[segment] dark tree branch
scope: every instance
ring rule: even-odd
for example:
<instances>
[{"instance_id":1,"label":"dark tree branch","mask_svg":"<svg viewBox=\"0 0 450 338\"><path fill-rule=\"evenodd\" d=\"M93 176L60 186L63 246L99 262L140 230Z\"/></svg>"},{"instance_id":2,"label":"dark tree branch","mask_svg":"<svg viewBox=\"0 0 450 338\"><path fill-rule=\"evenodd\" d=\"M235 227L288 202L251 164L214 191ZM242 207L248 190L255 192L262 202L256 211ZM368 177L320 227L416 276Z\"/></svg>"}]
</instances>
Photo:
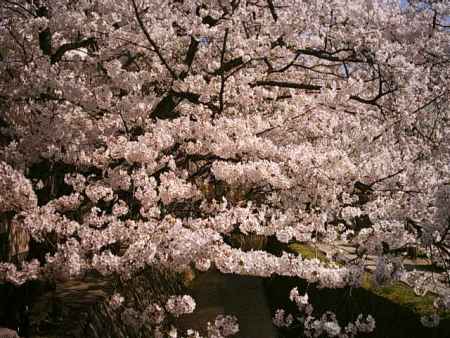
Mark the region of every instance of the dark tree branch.
<instances>
[{"instance_id":1,"label":"dark tree branch","mask_svg":"<svg viewBox=\"0 0 450 338\"><path fill-rule=\"evenodd\" d=\"M374 186L374 185L383 181L391 178L394 177L399 174L405 171L405 169L403 168L394 173L389 175L376 180L369 184L367 185L370 187Z\"/></svg>"},{"instance_id":2,"label":"dark tree branch","mask_svg":"<svg viewBox=\"0 0 450 338\"><path fill-rule=\"evenodd\" d=\"M174 96L179 97L177 98L185 99L192 103L197 104L201 103L199 101L200 95L195 93L189 92L173 92Z\"/></svg>"},{"instance_id":3,"label":"dark tree branch","mask_svg":"<svg viewBox=\"0 0 450 338\"><path fill-rule=\"evenodd\" d=\"M68 43L61 45L53 54L52 49L52 34L49 27L39 32L39 45L41 50L44 55L50 56L50 60L51 64L58 63L62 58L66 52L77 49L96 45L96 40L92 37L81 40L74 42ZM36 16L48 18L49 16L48 9L44 6L40 6L36 12Z\"/></svg>"},{"instance_id":4,"label":"dark tree branch","mask_svg":"<svg viewBox=\"0 0 450 338\"><path fill-rule=\"evenodd\" d=\"M263 86L272 86L284 88L290 88L295 89L316 91L321 90L323 86L298 83L289 82L285 81L265 80L261 80L253 83L250 83L250 87ZM365 99L358 96L350 96L350 99L366 104L373 105L380 109L383 114L383 107L376 101L383 96L396 91L396 89L392 89L377 95L375 98L369 99Z\"/></svg>"},{"instance_id":5,"label":"dark tree branch","mask_svg":"<svg viewBox=\"0 0 450 338\"><path fill-rule=\"evenodd\" d=\"M423 109L432 104L442 97L447 93L445 92L444 92L440 94L427 102L418 108L413 111L412 114L414 114L418 112Z\"/></svg>"},{"instance_id":6,"label":"dark tree branch","mask_svg":"<svg viewBox=\"0 0 450 338\"><path fill-rule=\"evenodd\" d=\"M60 46L56 51L56 52L51 55L51 64L54 64L60 61L66 52L73 50L79 49L80 48L84 48L97 45L96 44L96 39L92 37L71 43L67 43Z\"/></svg>"},{"instance_id":7,"label":"dark tree branch","mask_svg":"<svg viewBox=\"0 0 450 338\"><path fill-rule=\"evenodd\" d=\"M23 54L24 54L24 58L26 61L27 64L29 59L27 51L23 43L20 42L18 38L14 35L13 31L7 26L6 27L6 28L15 42L19 45L22 50ZM0 58L1 60L1 56L0 54Z\"/></svg>"},{"instance_id":8,"label":"dark tree branch","mask_svg":"<svg viewBox=\"0 0 450 338\"><path fill-rule=\"evenodd\" d=\"M180 99L176 98L174 98L174 94L171 90L156 106L154 110L151 112L150 117L154 118L167 119L173 119L179 116L179 114L174 110L181 101Z\"/></svg>"},{"instance_id":9,"label":"dark tree branch","mask_svg":"<svg viewBox=\"0 0 450 338\"><path fill-rule=\"evenodd\" d=\"M300 54L297 53L293 59L287 64L279 69L273 69L272 65L270 65L268 61L266 61L266 65L267 63L269 67L269 73L278 73L283 72L287 70L294 65L295 62L298 58Z\"/></svg>"},{"instance_id":10,"label":"dark tree branch","mask_svg":"<svg viewBox=\"0 0 450 338\"><path fill-rule=\"evenodd\" d=\"M419 136L433 144L435 144L435 140L434 140L427 135L423 133L421 133L423 132L419 130L421 129L418 129L417 125L414 125L413 128L413 130L417 132L418 135L419 133Z\"/></svg>"},{"instance_id":11,"label":"dark tree branch","mask_svg":"<svg viewBox=\"0 0 450 338\"><path fill-rule=\"evenodd\" d=\"M20 1L19 2L15 1L7 0L2 0L6 3L11 5L13 7L8 6L4 6L10 10L12 10L19 13L23 16L25 15L16 9L16 8L20 8L21 9L29 14L34 17L37 16L31 10L22 5Z\"/></svg>"},{"instance_id":12,"label":"dark tree branch","mask_svg":"<svg viewBox=\"0 0 450 338\"><path fill-rule=\"evenodd\" d=\"M52 51L52 38L50 29L48 27L43 30L44 31L39 32L39 45L44 55L51 55ZM37 9L36 14L37 17L43 17L48 18L49 16L48 9L44 6L42 6Z\"/></svg>"},{"instance_id":13,"label":"dark tree branch","mask_svg":"<svg viewBox=\"0 0 450 338\"><path fill-rule=\"evenodd\" d=\"M342 49L332 52L328 52L320 50L310 49L298 49L296 51L298 55L307 55L330 61L340 62L353 62L357 63L366 62L363 60L358 58L354 55L354 51L350 49ZM352 52L352 56L346 58L342 58L335 55L342 52Z\"/></svg>"},{"instance_id":14,"label":"dark tree branch","mask_svg":"<svg viewBox=\"0 0 450 338\"><path fill-rule=\"evenodd\" d=\"M11 7L6 5L6 6L2 7L5 8L10 11L15 13L22 17L22 18L27 19L27 16L19 10L17 8Z\"/></svg>"},{"instance_id":15,"label":"dark tree branch","mask_svg":"<svg viewBox=\"0 0 450 338\"><path fill-rule=\"evenodd\" d=\"M225 81L225 75L223 71L220 74L221 80L221 84L219 96L219 112L223 112L224 105L224 101ZM225 31L222 47L220 62L220 68L222 68L224 64L224 59L226 51L226 46L229 32L228 27Z\"/></svg>"},{"instance_id":16,"label":"dark tree branch","mask_svg":"<svg viewBox=\"0 0 450 338\"><path fill-rule=\"evenodd\" d=\"M171 119L175 118L179 116L178 112L175 111L175 109L181 101L185 99L192 103L197 104L201 103L199 101L200 95L195 93L189 92L177 92L170 90L166 96L156 105L155 109L151 112L150 117L154 118L167 119Z\"/></svg>"},{"instance_id":17,"label":"dark tree branch","mask_svg":"<svg viewBox=\"0 0 450 338\"><path fill-rule=\"evenodd\" d=\"M376 66L377 75L376 79L378 79L378 93L374 98L370 99L365 99L358 96L350 96L350 99L354 100L358 102L366 104L373 105L380 109L383 114L383 109L382 107L377 101L384 96L394 92L398 89L396 88L390 88L384 91L383 90L383 84L387 83L388 82L383 79L383 77L379 63Z\"/></svg>"},{"instance_id":18,"label":"dark tree branch","mask_svg":"<svg viewBox=\"0 0 450 338\"><path fill-rule=\"evenodd\" d=\"M357 101L361 103L373 105L380 107L380 106L377 102L380 98L391 93L395 92L398 89L389 89L389 90L382 92L378 93L374 98L370 99L365 99L358 96L350 96L350 99Z\"/></svg>"},{"instance_id":19,"label":"dark tree branch","mask_svg":"<svg viewBox=\"0 0 450 338\"><path fill-rule=\"evenodd\" d=\"M300 65L295 64L300 55L306 55L311 56L329 61L344 63L347 62L363 62L363 60L358 59L353 55L354 51L350 49L342 49L332 52L328 52L320 50L306 49L298 49L296 53L292 60L287 64L279 69L274 69L269 72L283 72L287 70L293 66L299 66L305 68L312 69L312 67L307 67ZM338 54L342 52L352 52L352 57L343 58L336 56ZM348 71L346 67L347 74L348 76ZM281 39L280 37L277 41Z\"/></svg>"},{"instance_id":20,"label":"dark tree branch","mask_svg":"<svg viewBox=\"0 0 450 338\"><path fill-rule=\"evenodd\" d=\"M378 189L375 191L380 192L399 192L411 195L412 194L420 194L424 192L417 190L413 190L395 189Z\"/></svg>"},{"instance_id":21,"label":"dark tree branch","mask_svg":"<svg viewBox=\"0 0 450 338\"><path fill-rule=\"evenodd\" d=\"M166 68L174 79L178 78L177 77L175 73L169 65L161 53L160 49L159 48L153 40L150 35L143 22L136 4L136 0L131 0L132 5L135 13L136 18L141 29L146 37L146 38L154 50L158 57L162 63Z\"/></svg>"},{"instance_id":22,"label":"dark tree branch","mask_svg":"<svg viewBox=\"0 0 450 338\"><path fill-rule=\"evenodd\" d=\"M238 57L231 60L222 64L221 64L220 68L214 71L213 75L220 75L230 71L231 70L243 64L244 63L242 57Z\"/></svg>"},{"instance_id":23,"label":"dark tree branch","mask_svg":"<svg viewBox=\"0 0 450 338\"><path fill-rule=\"evenodd\" d=\"M184 63L190 68L192 64L196 54L198 50L199 42L198 40L191 36L191 39L189 47L185 58Z\"/></svg>"},{"instance_id":24,"label":"dark tree branch","mask_svg":"<svg viewBox=\"0 0 450 338\"><path fill-rule=\"evenodd\" d=\"M274 5L272 0L267 0L267 1L269 8L269 9L274 20L276 22L278 18L277 13L276 13Z\"/></svg>"},{"instance_id":25,"label":"dark tree branch","mask_svg":"<svg viewBox=\"0 0 450 338\"><path fill-rule=\"evenodd\" d=\"M303 65L304 64L293 63L295 64L290 65L290 67L300 68L305 69L312 72L319 74L327 75L332 76L337 78L346 80L348 77L337 74L333 72L321 71L320 71L314 68L322 65L311 66L311 67ZM280 70L283 71L285 70ZM277 72L279 71L274 71Z\"/></svg>"},{"instance_id":26,"label":"dark tree branch","mask_svg":"<svg viewBox=\"0 0 450 338\"><path fill-rule=\"evenodd\" d=\"M319 90L323 87L316 85L305 84L289 82L285 81L263 80L262 80L250 84L251 87L262 86L272 86L284 88L300 89L307 90Z\"/></svg>"}]
</instances>

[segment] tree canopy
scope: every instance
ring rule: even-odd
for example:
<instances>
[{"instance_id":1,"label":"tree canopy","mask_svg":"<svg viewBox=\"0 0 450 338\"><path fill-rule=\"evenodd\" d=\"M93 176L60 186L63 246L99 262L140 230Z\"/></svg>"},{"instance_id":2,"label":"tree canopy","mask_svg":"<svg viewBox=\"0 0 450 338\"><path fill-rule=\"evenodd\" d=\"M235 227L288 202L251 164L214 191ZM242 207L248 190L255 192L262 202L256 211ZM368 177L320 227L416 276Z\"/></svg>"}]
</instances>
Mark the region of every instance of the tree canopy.
<instances>
[{"instance_id":1,"label":"tree canopy","mask_svg":"<svg viewBox=\"0 0 450 338\"><path fill-rule=\"evenodd\" d=\"M450 42L448 1L435 0L399 2L388 0L126 0L23 0L2 0L0 8L0 212L11 223L28 233L39 252L21 265L10 262L0 263L0 280L16 284L44 276L59 280L77 277L89 270L129 278L147 266L158 266L181 272L192 266L203 271L213 267L225 273L267 276L274 274L300 277L328 288L360 285L368 254L379 257L374 279L381 283L406 277L401 260L408 248L419 248L434 262L450 273L450 127L449 120ZM285 253L280 256L261 250L244 251L230 244L231 234L268 236L284 243L349 243L358 248L359 258L343 266ZM306 319L305 330L349 337L373 329L370 318L344 330L329 316L316 325ZM192 298L171 298L167 311L177 314L192 311ZM312 319L307 299L293 290L290 298ZM235 321L223 317L218 326L222 335L235 333ZM278 312L277 323L284 326L286 319ZM148 311L157 313L158 304Z\"/></svg>"}]
</instances>

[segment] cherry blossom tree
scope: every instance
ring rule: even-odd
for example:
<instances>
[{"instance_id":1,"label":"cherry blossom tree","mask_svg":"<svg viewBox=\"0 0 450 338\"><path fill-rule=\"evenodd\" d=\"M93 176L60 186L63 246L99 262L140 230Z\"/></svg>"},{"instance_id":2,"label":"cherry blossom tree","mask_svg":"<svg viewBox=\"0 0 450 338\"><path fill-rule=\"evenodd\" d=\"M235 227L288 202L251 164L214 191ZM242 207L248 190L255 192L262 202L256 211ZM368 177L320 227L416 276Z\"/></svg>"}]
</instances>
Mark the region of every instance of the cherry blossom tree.
<instances>
[{"instance_id":1,"label":"cherry blossom tree","mask_svg":"<svg viewBox=\"0 0 450 338\"><path fill-rule=\"evenodd\" d=\"M2 0L0 10L0 213L30 235L36 255L19 264L0 262L0 280L17 284L44 276L60 280L82 276L87 270L129 278L147 266L158 266L180 272L192 266L204 272L213 266L223 273L269 276L273 274L300 277L328 288L360 285L368 254L379 257L375 279L382 284L405 275L399 255L413 247L425 251L434 262L450 273L450 134L449 115L450 39L448 19L450 12L449 2L437 0L400 2L392 0L126 0ZM358 259L342 267L285 253L280 256L257 250L244 251L229 244L231 234L270 236L283 243L350 243L358 248ZM325 320L321 332L344 337L346 333Z\"/></svg>"}]
</instances>

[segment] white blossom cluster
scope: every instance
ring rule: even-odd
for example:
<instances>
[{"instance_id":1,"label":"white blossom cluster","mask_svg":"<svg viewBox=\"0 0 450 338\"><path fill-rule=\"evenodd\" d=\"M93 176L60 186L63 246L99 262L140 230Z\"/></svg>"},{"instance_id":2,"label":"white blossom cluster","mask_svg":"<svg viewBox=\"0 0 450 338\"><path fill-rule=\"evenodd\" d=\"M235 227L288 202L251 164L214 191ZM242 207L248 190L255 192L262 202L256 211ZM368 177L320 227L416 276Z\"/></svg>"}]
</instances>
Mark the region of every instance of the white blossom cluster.
<instances>
[{"instance_id":1,"label":"white blossom cluster","mask_svg":"<svg viewBox=\"0 0 450 338\"><path fill-rule=\"evenodd\" d=\"M291 313L286 315L284 309L278 309L275 314L273 321L274 325L281 327L289 327L295 322L301 323L306 337L317 337L325 335L328 337L351 338L363 333L369 333L375 330L375 320L370 314L364 319L362 314L359 315L354 323L350 322L344 327L340 326L334 313L329 311L325 313L319 318L314 317L312 314L314 310L313 306L309 302L309 298L307 293L300 295L297 288L293 288L290 293L289 299L296 304L301 315L302 316L294 319Z\"/></svg>"},{"instance_id":2,"label":"white blossom cluster","mask_svg":"<svg viewBox=\"0 0 450 338\"><path fill-rule=\"evenodd\" d=\"M169 314L177 318L183 315L193 313L196 306L194 299L190 295L174 296L170 296L167 300L164 307L157 303L151 303L141 313L132 307L128 306L125 302L125 298L119 293L114 293L109 299L108 303L112 310L121 310L121 318L125 324L138 329L144 325L151 325L154 337L197 338L222 338L234 335L239 332L239 325L236 317L228 315L218 315L213 323L208 322L205 332L207 336L202 336L198 331L191 329L186 330L185 334L180 334L177 328L172 325L167 329Z\"/></svg>"},{"instance_id":3,"label":"white blossom cluster","mask_svg":"<svg viewBox=\"0 0 450 338\"><path fill-rule=\"evenodd\" d=\"M195 309L196 304L193 298L187 295L183 295L185 296L174 296L170 297L166 303L165 307L167 311L176 317L180 316L180 315L188 313L192 313Z\"/></svg>"},{"instance_id":4,"label":"white blossom cluster","mask_svg":"<svg viewBox=\"0 0 450 338\"><path fill-rule=\"evenodd\" d=\"M25 177L21 172L16 170L5 162L0 161L0 192L1 190L0 199L0 212L13 211L20 211L30 209L37 206L37 198L33 189L31 182L25 178Z\"/></svg>"}]
</instances>

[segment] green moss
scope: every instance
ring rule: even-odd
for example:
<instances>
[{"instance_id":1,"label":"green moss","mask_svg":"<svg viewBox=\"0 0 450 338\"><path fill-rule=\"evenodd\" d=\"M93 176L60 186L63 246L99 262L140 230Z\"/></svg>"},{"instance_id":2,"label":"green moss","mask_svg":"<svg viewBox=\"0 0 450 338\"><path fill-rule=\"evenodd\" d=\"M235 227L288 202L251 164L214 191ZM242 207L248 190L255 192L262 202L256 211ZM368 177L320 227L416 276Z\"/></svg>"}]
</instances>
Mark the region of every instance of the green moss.
<instances>
[{"instance_id":1,"label":"green moss","mask_svg":"<svg viewBox=\"0 0 450 338\"><path fill-rule=\"evenodd\" d=\"M370 291L375 294L405 307L419 315L430 314L434 313L435 311L433 304L435 297L429 294L424 296L417 296L414 292L412 288L400 282L397 282L390 285L377 287L371 279L371 275L366 274L363 284L363 288Z\"/></svg>"},{"instance_id":2,"label":"green moss","mask_svg":"<svg viewBox=\"0 0 450 338\"><path fill-rule=\"evenodd\" d=\"M413 289L402 283L398 282L387 286L377 287L372 280L371 274L366 273L363 280L362 288L376 295L384 298L408 309L419 315L431 314L435 312L433 305L436 296L429 294L425 296L418 296L414 293ZM324 253L312 246L300 243L292 243L287 246L287 251L298 254L307 259L311 259L316 258L323 262L330 262ZM441 318L450 319L450 313L446 312L445 314L441 314Z\"/></svg>"},{"instance_id":3,"label":"green moss","mask_svg":"<svg viewBox=\"0 0 450 338\"><path fill-rule=\"evenodd\" d=\"M307 259L311 259L315 258L323 262L329 262L329 260L324 253L317 249L311 246L300 243L291 243L293 244L289 244L287 248L289 252L300 254L303 258Z\"/></svg>"}]
</instances>

